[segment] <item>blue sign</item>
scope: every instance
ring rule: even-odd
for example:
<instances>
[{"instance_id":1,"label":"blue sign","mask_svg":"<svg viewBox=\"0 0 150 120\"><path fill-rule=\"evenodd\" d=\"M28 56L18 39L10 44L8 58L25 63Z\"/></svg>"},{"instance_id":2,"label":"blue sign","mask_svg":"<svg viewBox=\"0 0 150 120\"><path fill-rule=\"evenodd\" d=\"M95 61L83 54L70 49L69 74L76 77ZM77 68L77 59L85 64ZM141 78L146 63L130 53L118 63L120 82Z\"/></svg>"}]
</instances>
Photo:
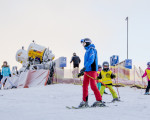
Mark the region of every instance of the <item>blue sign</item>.
<instances>
[{"instance_id":1,"label":"blue sign","mask_svg":"<svg viewBox=\"0 0 150 120\"><path fill-rule=\"evenodd\" d=\"M60 57L59 60L60 67L66 67L67 65L67 58L65 57Z\"/></svg>"},{"instance_id":2,"label":"blue sign","mask_svg":"<svg viewBox=\"0 0 150 120\"><path fill-rule=\"evenodd\" d=\"M110 65L113 66L114 66L119 63L119 56L115 55L114 54L111 58L110 56Z\"/></svg>"},{"instance_id":3,"label":"blue sign","mask_svg":"<svg viewBox=\"0 0 150 120\"><path fill-rule=\"evenodd\" d=\"M132 69L132 59L126 59L125 62L125 68Z\"/></svg>"}]
</instances>

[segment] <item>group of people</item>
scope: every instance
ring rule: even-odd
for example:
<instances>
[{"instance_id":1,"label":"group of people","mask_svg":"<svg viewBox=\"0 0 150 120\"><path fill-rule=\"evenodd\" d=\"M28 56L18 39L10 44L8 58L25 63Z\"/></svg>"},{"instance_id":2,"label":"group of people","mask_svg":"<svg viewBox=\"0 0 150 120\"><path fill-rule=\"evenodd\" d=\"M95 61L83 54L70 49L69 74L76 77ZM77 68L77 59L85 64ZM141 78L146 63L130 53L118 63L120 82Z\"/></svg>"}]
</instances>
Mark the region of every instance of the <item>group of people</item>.
<instances>
[{"instance_id":1,"label":"group of people","mask_svg":"<svg viewBox=\"0 0 150 120\"><path fill-rule=\"evenodd\" d=\"M89 107L88 102L88 90L89 82L92 90L93 90L96 100L97 101L93 103L92 107L97 107L105 106L105 103L102 101L102 97L105 92L105 88L108 88L113 97L113 98L112 102L116 101L120 101L115 91L112 86L112 78L113 80L116 76L113 73L109 68L109 64L108 62L104 62L102 66L98 65L98 54L94 44L92 44L92 41L88 38L86 38L81 40L81 43L85 49L86 50L84 58L84 66L81 70L78 75L78 77L80 77L84 75L83 84L83 96L82 101L79 106L80 107ZM6 60L5 62L4 60L0 76L0 89L2 89L6 81L7 80L13 88L17 88L16 87L11 80L11 74L9 66ZM144 76L143 74L142 78L146 76L148 77L148 86L147 86L145 94L148 95L149 95L150 83L150 62L148 62L147 67L148 67L145 71ZM79 65L81 61L79 57L74 52L72 59L70 63L74 62L74 68L79 68Z\"/></svg>"},{"instance_id":2,"label":"group of people","mask_svg":"<svg viewBox=\"0 0 150 120\"><path fill-rule=\"evenodd\" d=\"M105 106L105 102L102 101L102 97L105 92L105 88L108 88L110 92L111 93L113 98L112 102L119 101L120 101L117 94L113 88L112 85L112 79L116 78L116 75L111 71L109 67L109 63L107 61L103 63L103 65L102 66L98 65L98 58L97 54L98 54L94 44L92 44L92 41L88 38L84 38L86 39L82 39L81 42L86 51L85 53L84 60L84 67L83 67L78 75L78 77L84 76L83 83L83 96L82 101L79 106L79 108L85 107L89 107L88 102L88 90L89 82L91 87L91 88L94 93L96 100L97 101L93 103L92 107L98 107ZM145 71L144 76L143 74L142 78L146 76L147 76L148 80L148 85L146 89L145 95L149 95L150 83L150 63L149 61L147 65L148 67ZM75 54L70 63L76 59L76 63L80 63L79 57ZM79 67L79 65L75 65L74 63L74 67Z\"/></svg>"},{"instance_id":3,"label":"group of people","mask_svg":"<svg viewBox=\"0 0 150 120\"><path fill-rule=\"evenodd\" d=\"M7 80L10 84L12 89L13 88L17 88L16 87L11 80L11 75L10 68L7 62L8 61L4 61L2 67L2 69L0 75L0 88L1 90L4 86Z\"/></svg>"},{"instance_id":4,"label":"group of people","mask_svg":"<svg viewBox=\"0 0 150 120\"><path fill-rule=\"evenodd\" d=\"M81 42L86 51L85 53L84 60L84 67L83 67L78 75L78 77L80 77L84 75L83 84L83 96L82 101L79 106L80 107L89 107L88 102L88 87L90 82L91 89L93 90L93 91L96 98L96 102L93 103L92 107L97 107L105 106L105 104L102 100L102 97L105 91L106 86L110 91L113 97L113 102L115 101L119 101L119 99L115 91L112 86L112 79L114 79L116 77L109 68L109 64L108 62L104 62L102 68L99 64L99 68L98 65L98 58L97 54L98 54L94 44L92 44L92 41L88 38L84 38L86 39L82 39ZM79 64L79 57L75 57L77 56L75 54L73 58L72 56L72 59L70 63L76 58L77 63ZM76 65L73 66L76 67ZM97 86L96 84L97 81ZM78 65L77 67L79 67Z\"/></svg>"}]
</instances>

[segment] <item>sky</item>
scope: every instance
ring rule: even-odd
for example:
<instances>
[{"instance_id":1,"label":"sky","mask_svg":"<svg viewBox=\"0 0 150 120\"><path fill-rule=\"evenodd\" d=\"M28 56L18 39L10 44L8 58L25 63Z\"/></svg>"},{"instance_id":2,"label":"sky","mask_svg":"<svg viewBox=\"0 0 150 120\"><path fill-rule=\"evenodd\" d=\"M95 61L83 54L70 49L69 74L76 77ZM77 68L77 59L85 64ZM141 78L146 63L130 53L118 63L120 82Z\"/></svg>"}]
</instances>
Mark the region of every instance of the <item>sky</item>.
<instances>
[{"instance_id":1,"label":"sky","mask_svg":"<svg viewBox=\"0 0 150 120\"><path fill-rule=\"evenodd\" d=\"M105 61L110 61L110 57L113 55L119 55L120 62L127 58L127 23L125 19L128 15L129 19L129 58L133 60L133 65L140 66L143 68L146 68L146 63L150 61L149 47L150 43L150 38L149 34L150 28L150 13L149 15L150 7L150 0L0 0L0 44L1 42L0 51L0 64L1 66L4 60L8 61L10 66L22 66L15 59L16 52L23 46L27 50L30 43L34 40L38 44L50 48L57 58L63 56L67 57L67 67L70 67L69 63L72 56L73 52L76 52L79 57L81 57L81 68L83 65L83 61L85 51L83 47L80 42L81 39L86 38L90 38L95 45L98 52L99 64L101 64Z\"/></svg>"}]
</instances>

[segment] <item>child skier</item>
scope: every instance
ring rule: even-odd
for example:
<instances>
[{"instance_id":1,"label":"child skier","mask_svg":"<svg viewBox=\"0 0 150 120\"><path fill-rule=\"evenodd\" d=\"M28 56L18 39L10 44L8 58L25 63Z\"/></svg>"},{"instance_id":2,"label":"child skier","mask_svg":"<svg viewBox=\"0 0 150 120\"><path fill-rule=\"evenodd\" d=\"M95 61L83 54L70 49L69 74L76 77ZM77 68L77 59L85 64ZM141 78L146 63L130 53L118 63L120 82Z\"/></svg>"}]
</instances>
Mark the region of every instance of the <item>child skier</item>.
<instances>
[{"instance_id":1,"label":"child skier","mask_svg":"<svg viewBox=\"0 0 150 120\"><path fill-rule=\"evenodd\" d=\"M149 91L150 87L150 62L148 62L147 65L147 69L146 69L144 74L143 74L142 78L146 76L147 76L148 82L147 89L146 87L145 95L150 95Z\"/></svg>"},{"instance_id":2,"label":"child skier","mask_svg":"<svg viewBox=\"0 0 150 120\"><path fill-rule=\"evenodd\" d=\"M113 97L113 98L112 102L117 101L119 101L118 97L115 91L112 86L112 79L114 79L116 77L109 68L109 63L108 62L104 62L103 65L103 69L100 73L98 77L98 80L99 78L102 82L102 83L106 84L104 85L102 84L100 91L101 96L103 96L106 86L108 87Z\"/></svg>"},{"instance_id":3,"label":"child skier","mask_svg":"<svg viewBox=\"0 0 150 120\"><path fill-rule=\"evenodd\" d=\"M99 76L100 73L102 69L101 65L98 65L97 77L98 76ZM97 79L97 86L99 91L100 91L101 85L100 81L99 83Z\"/></svg>"},{"instance_id":4,"label":"child skier","mask_svg":"<svg viewBox=\"0 0 150 120\"><path fill-rule=\"evenodd\" d=\"M10 79L11 75L9 65L8 67L7 61L4 61L3 63L1 75L2 75L2 78L0 86L1 89L4 84L5 80L6 80L11 84L12 88L16 88L14 84L12 83Z\"/></svg>"},{"instance_id":5,"label":"child skier","mask_svg":"<svg viewBox=\"0 0 150 120\"><path fill-rule=\"evenodd\" d=\"M102 66L100 65L98 65L97 77L98 77L102 69ZM100 91L101 85L101 84L97 79L97 86L99 91ZM105 90L104 93L104 94L108 94Z\"/></svg>"},{"instance_id":6,"label":"child skier","mask_svg":"<svg viewBox=\"0 0 150 120\"><path fill-rule=\"evenodd\" d=\"M102 98L98 89L96 85L96 81L94 79L96 79L97 78L98 64L97 50L95 49L95 45L93 44L91 44L91 40L87 38L83 39L82 38L81 42L83 45L86 51L85 53L84 60L84 68L82 69L81 70L78 76L79 77L84 75L83 86L83 101L80 103L79 108L84 107L89 107L88 102L88 86L90 82L91 89L92 89L94 93L96 98L96 102L91 106L94 107L101 107L106 105L102 102ZM93 79L91 78L95 78Z\"/></svg>"}]
</instances>

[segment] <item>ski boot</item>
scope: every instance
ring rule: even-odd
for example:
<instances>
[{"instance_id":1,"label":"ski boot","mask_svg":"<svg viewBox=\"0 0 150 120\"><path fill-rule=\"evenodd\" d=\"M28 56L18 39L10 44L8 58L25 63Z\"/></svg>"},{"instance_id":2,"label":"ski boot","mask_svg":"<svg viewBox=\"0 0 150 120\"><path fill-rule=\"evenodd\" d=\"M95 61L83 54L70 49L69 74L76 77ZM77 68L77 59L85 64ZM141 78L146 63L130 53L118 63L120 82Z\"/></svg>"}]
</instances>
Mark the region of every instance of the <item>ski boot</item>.
<instances>
[{"instance_id":1,"label":"ski boot","mask_svg":"<svg viewBox=\"0 0 150 120\"><path fill-rule=\"evenodd\" d=\"M88 102L82 101L78 107L79 108L84 108L89 107Z\"/></svg>"},{"instance_id":2,"label":"ski boot","mask_svg":"<svg viewBox=\"0 0 150 120\"><path fill-rule=\"evenodd\" d=\"M104 102L100 101L96 101L96 103L95 101L91 107L105 107L106 105L105 106Z\"/></svg>"},{"instance_id":3,"label":"ski boot","mask_svg":"<svg viewBox=\"0 0 150 120\"><path fill-rule=\"evenodd\" d=\"M16 86L12 86L11 90L12 89L18 88Z\"/></svg>"},{"instance_id":4,"label":"ski boot","mask_svg":"<svg viewBox=\"0 0 150 120\"><path fill-rule=\"evenodd\" d=\"M119 98L114 98L112 101L112 102L119 101L120 101Z\"/></svg>"},{"instance_id":5,"label":"ski boot","mask_svg":"<svg viewBox=\"0 0 150 120\"><path fill-rule=\"evenodd\" d=\"M145 92L144 96L145 95L150 95L150 93L149 92Z\"/></svg>"}]
</instances>

